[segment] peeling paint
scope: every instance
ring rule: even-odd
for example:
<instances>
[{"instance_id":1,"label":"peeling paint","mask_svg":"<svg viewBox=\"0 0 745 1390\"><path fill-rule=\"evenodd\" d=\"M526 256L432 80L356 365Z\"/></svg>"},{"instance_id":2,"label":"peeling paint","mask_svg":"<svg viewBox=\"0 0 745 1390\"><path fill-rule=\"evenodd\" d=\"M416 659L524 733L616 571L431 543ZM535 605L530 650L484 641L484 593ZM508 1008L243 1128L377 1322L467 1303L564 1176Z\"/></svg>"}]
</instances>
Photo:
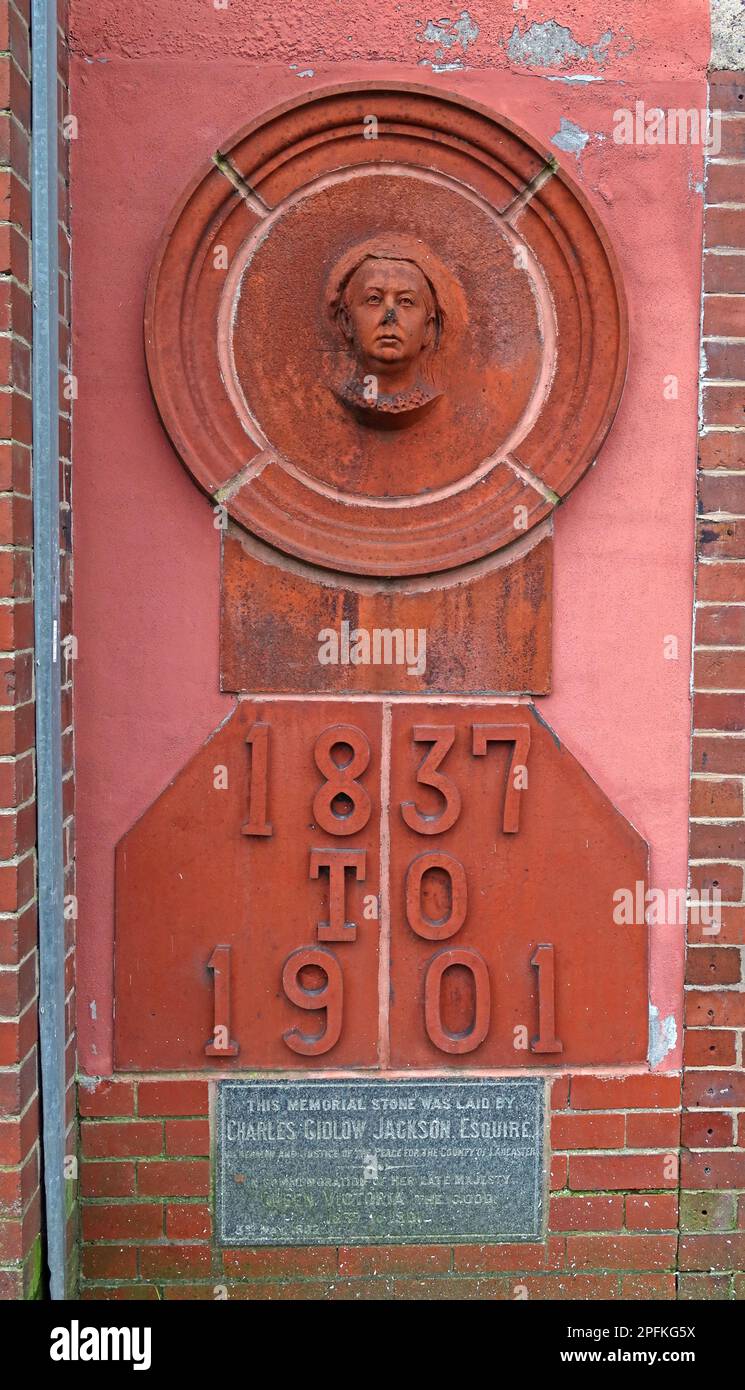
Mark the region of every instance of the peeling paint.
<instances>
[{"instance_id":1,"label":"peeling paint","mask_svg":"<svg viewBox=\"0 0 745 1390\"><path fill-rule=\"evenodd\" d=\"M650 1003L649 1010L649 1062L652 1067L659 1065L677 1045L677 1024L673 1014L660 1019L658 1007Z\"/></svg>"},{"instance_id":2,"label":"peeling paint","mask_svg":"<svg viewBox=\"0 0 745 1390\"><path fill-rule=\"evenodd\" d=\"M421 59L418 66L431 66L434 72L461 70L466 66L460 58L448 52L459 45L464 55L470 45L475 43L479 35L479 26L465 9L457 19L443 18L436 20L428 20L424 32L416 36L418 42L423 42L435 45L434 60ZM450 56L453 61L445 61Z\"/></svg>"},{"instance_id":3,"label":"peeling paint","mask_svg":"<svg viewBox=\"0 0 745 1390\"><path fill-rule=\"evenodd\" d=\"M544 67L559 66L571 61L594 61L601 65L607 60L609 47L614 34L609 30L602 34L594 44L582 45L575 40L569 28L551 20L544 23L534 22L522 35L516 23L507 45L507 54L511 61L521 66L540 66Z\"/></svg>"},{"instance_id":4,"label":"peeling paint","mask_svg":"<svg viewBox=\"0 0 745 1390\"><path fill-rule=\"evenodd\" d=\"M580 156L590 139L590 134L567 118L561 116L560 130L551 138L551 142L562 150Z\"/></svg>"},{"instance_id":5,"label":"peeling paint","mask_svg":"<svg viewBox=\"0 0 745 1390\"><path fill-rule=\"evenodd\" d=\"M571 74L559 75L537 74L543 80L554 82L559 82L571 85L603 81L602 76L597 74Z\"/></svg>"}]
</instances>

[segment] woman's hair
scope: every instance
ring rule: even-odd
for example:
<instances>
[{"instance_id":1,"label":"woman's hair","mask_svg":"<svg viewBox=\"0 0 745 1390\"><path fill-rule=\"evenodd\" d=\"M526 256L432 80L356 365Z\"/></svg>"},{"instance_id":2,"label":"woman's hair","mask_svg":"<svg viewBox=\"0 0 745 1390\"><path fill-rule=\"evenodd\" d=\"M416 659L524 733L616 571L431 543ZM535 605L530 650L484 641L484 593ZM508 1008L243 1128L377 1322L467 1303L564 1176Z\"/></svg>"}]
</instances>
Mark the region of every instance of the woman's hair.
<instances>
[{"instance_id":1,"label":"woman's hair","mask_svg":"<svg viewBox=\"0 0 745 1390\"><path fill-rule=\"evenodd\" d=\"M353 276L366 260L382 260L405 261L416 266L423 275L431 298L434 317L434 347L438 346L443 331L445 316L442 305L442 297L437 290L437 282L440 278L439 268L433 256L424 243L415 238L401 235L392 235L374 239L351 248L335 265L329 278L327 294L327 308L332 321L338 325L341 312L344 306L347 288Z\"/></svg>"}]
</instances>

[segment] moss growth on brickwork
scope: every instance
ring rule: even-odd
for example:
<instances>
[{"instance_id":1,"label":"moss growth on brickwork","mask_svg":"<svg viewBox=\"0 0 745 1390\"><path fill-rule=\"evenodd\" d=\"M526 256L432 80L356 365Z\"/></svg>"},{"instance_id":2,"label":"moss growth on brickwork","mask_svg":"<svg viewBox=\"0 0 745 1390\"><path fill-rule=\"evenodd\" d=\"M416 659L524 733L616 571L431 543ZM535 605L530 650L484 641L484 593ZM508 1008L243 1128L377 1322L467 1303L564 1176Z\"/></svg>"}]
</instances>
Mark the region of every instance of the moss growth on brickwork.
<instances>
[{"instance_id":1,"label":"moss growth on brickwork","mask_svg":"<svg viewBox=\"0 0 745 1390\"><path fill-rule=\"evenodd\" d=\"M42 1238L40 1233L35 1240L24 1263L24 1276L23 1283L25 1299L31 1301L41 1299L42 1251Z\"/></svg>"}]
</instances>

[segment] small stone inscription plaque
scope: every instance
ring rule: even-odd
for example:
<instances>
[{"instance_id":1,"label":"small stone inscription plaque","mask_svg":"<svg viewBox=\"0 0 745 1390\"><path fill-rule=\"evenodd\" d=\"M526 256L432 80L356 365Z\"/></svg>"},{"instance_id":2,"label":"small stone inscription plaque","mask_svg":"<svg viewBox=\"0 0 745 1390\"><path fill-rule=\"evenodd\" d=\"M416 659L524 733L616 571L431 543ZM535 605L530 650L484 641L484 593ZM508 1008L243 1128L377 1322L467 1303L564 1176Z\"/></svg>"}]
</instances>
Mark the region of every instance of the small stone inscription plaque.
<instances>
[{"instance_id":1,"label":"small stone inscription plaque","mask_svg":"<svg viewBox=\"0 0 745 1390\"><path fill-rule=\"evenodd\" d=\"M225 1081L220 1084L217 1153L218 1239L226 1245L279 1245L526 1240L540 1238L542 1224L544 1083L541 1078L399 1079Z\"/></svg>"}]
</instances>

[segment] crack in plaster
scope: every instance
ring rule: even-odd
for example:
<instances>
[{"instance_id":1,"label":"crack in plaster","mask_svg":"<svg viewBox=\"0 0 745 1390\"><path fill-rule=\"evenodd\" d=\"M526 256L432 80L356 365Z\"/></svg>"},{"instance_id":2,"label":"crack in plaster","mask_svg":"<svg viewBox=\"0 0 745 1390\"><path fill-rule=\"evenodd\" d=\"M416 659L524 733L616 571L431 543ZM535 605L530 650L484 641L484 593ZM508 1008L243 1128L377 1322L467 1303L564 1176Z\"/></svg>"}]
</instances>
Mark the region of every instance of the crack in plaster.
<instances>
[{"instance_id":1,"label":"crack in plaster","mask_svg":"<svg viewBox=\"0 0 745 1390\"><path fill-rule=\"evenodd\" d=\"M225 156L218 150L212 156L214 164L243 198L254 213L261 217L265 216L270 210L268 206L254 189L248 184Z\"/></svg>"}]
</instances>

